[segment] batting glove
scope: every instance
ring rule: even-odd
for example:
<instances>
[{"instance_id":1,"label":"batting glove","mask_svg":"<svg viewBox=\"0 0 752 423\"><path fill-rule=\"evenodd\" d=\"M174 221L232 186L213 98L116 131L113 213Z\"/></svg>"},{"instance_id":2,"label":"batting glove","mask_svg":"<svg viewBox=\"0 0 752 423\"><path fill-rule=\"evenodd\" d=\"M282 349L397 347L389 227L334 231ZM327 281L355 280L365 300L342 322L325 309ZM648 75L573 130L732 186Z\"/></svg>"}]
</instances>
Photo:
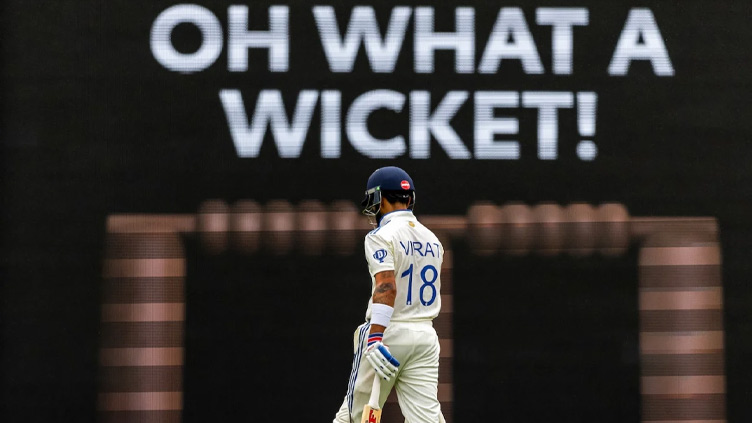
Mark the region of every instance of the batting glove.
<instances>
[{"instance_id":1,"label":"batting glove","mask_svg":"<svg viewBox=\"0 0 752 423\"><path fill-rule=\"evenodd\" d=\"M389 351L388 347L381 342L381 338L382 334L370 334L368 345L364 355L381 379L388 381L395 376L398 368L400 364Z\"/></svg>"}]
</instances>

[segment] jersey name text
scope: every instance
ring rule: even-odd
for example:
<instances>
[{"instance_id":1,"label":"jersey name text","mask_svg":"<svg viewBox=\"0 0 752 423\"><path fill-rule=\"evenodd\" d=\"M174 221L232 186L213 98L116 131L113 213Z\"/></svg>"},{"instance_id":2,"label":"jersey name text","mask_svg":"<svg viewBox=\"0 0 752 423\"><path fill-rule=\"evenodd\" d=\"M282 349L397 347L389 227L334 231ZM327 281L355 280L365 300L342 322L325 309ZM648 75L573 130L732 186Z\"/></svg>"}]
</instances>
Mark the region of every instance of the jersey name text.
<instances>
[{"instance_id":1,"label":"jersey name text","mask_svg":"<svg viewBox=\"0 0 752 423\"><path fill-rule=\"evenodd\" d=\"M400 245L402 249L406 256L417 255L424 257L426 256L439 257L440 253L439 243L432 243L428 242L424 243L417 241L400 241Z\"/></svg>"}]
</instances>

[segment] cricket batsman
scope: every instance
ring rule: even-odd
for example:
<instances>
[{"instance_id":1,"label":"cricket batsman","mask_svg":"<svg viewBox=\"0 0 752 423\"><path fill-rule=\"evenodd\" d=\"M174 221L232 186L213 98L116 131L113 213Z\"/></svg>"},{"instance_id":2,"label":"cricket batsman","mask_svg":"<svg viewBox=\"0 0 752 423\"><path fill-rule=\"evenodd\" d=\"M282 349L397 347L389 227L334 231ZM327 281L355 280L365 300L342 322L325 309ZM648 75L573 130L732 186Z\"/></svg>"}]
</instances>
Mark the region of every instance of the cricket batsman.
<instances>
[{"instance_id":1,"label":"cricket batsman","mask_svg":"<svg viewBox=\"0 0 752 423\"><path fill-rule=\"evenodd\" d=\"M441 306L441 284L440 271L444 255L444 248L435 235L418 221L412 211L415 204L415 187L412 179L403 169L391 166L377 169L368 179L362 213L369 217L374 229L365 236L365 255L372 281L372 296L369 300L364 323L355 330L353 364L345 399L333 423L359 423L376 377L380 378L379 409L383 405L394 386L406 423L445 423L437 396L440 346L432 321L439 314Z\"/></svg>"}]
</instances>

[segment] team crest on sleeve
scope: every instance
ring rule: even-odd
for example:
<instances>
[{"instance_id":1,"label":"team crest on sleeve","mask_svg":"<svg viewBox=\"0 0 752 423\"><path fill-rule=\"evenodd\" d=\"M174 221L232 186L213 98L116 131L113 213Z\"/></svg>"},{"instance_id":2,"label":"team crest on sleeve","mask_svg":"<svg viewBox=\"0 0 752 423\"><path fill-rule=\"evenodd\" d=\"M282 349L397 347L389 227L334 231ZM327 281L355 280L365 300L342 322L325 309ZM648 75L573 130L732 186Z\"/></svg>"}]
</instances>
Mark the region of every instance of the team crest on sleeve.
<instances>
[{"instance_id":1,"label":"team crest on sleeve","mask_svg":"<svg viewBox=\"0 0 752 423\"><path fill-rule=\"evenodd\" d=\"M383 263L385 258L386 258L387 254L386 250L382 249L378 249L373 255L373 257L378 260L379 260L379 263Z\"/></svg>"}]
</instances>

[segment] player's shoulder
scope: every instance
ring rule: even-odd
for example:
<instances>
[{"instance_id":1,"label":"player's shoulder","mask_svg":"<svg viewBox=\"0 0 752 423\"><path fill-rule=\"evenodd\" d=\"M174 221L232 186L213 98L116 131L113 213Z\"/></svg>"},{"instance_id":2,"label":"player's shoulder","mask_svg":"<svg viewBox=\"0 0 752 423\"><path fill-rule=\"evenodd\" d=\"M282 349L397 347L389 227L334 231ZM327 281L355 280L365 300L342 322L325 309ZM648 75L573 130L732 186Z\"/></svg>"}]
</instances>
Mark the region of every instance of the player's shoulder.
<instances>
[{"instance_id":1,"label":"player's shoulder","mask_svg":"<svg viewBox=\"0 0 752 423\"><path fill-rule=\"evenodd\" d=\"M421 233L426 234L433 237L437 237L436 236L432 230L426 226L416 219L412 221L407 223L411 223L411 226L413 226L417 228L417 230L421 231Z\"/></svg>"},{"instance_id":2,"label":"player's shoulder","mask_svg":"<svg viewBox=\"0 0 752 423\"><path fill-rule=\"evenodd\" d=\"M375 228L369 232L365 236L365 242L372 242L376 241L377 242L384 241L389 239L389 231L387 230L385 231L386 226L380 226Z\"/></svg>"},{"instance_id":3,"label":"player's shoulder","mask_svg":"<svg viewBox=\"0 0 752 423\"><path fill-rule=\"evenodd\" d=\"M421 238L427 241L437 244L442 244L439 238L429 229L423 226L420 232L420 238Z\"/></svg>"},{"instance_id":4,"label":"player's shoulder","mask_svg":"<svg viewBox=\"0 0 752 423\"><path fill-rule=\"evenodd\" d=\"M381 223L367 234L366 237L371 236L377 237L375 236L385 237L386 234L390 234L394 232L394 230L398 229L400 225L399 221L392 218L387 220L383 219Z\"/></svg>"}]
</instances>

